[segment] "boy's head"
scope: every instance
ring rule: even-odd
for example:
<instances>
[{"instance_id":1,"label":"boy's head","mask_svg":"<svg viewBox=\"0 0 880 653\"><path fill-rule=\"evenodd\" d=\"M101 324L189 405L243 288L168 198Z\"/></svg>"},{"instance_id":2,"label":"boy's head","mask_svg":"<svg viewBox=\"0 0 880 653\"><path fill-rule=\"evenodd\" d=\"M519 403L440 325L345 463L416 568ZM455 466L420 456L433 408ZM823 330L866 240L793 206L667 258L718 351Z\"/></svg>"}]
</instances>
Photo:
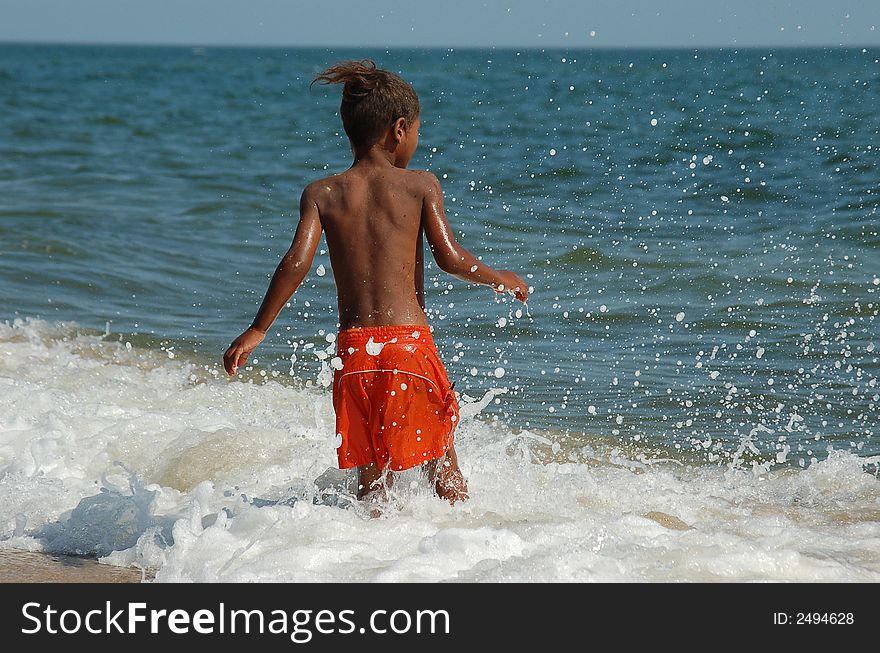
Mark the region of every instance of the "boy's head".
<instances>
[{"instance_id":1,"label":"boy's head","mask_svg":"<svg viewBox=\"0 0 880 653\"><path fill-rule=\"evenodd\" d=\"M354 149L368 147L386 136L396 123L408 131L416 122L420 113L420 104L413 87L396 74L386 70L378 69L373 61L368 59L363 61L348 61L337 63L315 77L313 81L326 84L344 83L340 112L344 129ZM402 117L404 123L397 123Z\"/></svg>"}]
</instances>

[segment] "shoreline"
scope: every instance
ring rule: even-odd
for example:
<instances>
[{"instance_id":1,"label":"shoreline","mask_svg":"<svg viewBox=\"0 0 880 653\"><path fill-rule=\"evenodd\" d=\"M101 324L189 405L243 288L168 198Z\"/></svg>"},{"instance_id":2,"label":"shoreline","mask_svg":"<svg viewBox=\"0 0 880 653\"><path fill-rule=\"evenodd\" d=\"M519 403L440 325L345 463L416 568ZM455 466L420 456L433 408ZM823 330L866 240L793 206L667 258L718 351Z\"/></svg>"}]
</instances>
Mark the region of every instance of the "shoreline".
<instances>
[{"instance_id":1,"label":"shoreline","mask_svg":"<svg viewBox=\"0 0 880 653\"><path fill-rule=\"evenodd\" d=\"M5 583L137 583L151 581L155 574L154 570L144 570L101 564L95 559L64 555L57 555L18 549L0 549L0 584Z\"/></svg>"}]
</instances>

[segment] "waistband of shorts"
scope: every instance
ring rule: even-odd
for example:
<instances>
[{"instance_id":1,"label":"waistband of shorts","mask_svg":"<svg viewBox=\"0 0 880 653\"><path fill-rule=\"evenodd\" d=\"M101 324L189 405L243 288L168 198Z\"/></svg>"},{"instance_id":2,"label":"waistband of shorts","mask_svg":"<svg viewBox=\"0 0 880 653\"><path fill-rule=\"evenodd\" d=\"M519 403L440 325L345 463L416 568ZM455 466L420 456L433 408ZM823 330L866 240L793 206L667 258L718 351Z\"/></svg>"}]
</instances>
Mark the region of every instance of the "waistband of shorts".
<instances>
[{"instance_id":1,"label":"waistband of shorts","mask_svg":"<svg viewBox=\"0 0 880 653\"><path fill-rule=\"evenodd\" d=\"M420 342L433 344L433 340L430 326L414 324L412 325L385 325L354 327L350 327L339 332L337 338L337 343L339 347L355 346L366 343L371 338L376 342L387 342L395 338L400 342Z\"/></svg>"}]
</instances>

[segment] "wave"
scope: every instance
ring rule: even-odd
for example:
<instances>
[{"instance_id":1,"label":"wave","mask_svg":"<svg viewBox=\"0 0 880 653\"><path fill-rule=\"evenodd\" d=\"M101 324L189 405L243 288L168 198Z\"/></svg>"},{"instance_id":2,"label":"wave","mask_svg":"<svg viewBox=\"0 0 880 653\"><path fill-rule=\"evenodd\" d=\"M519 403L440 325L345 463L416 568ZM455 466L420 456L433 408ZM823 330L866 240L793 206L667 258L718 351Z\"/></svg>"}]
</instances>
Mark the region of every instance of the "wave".
<instances>
[{"instance_id":1,"label":"wave","mask_svg":"<svg viewBox=\"0 0 880 653\"><path fill-rule=\"evenodd\" d=\"M479 420L480 404L504 398L495 391L465 411L456 444L473 498L453 508L435 498L417 471L403 474L382 517L374 521L351 496L351 476L334 468L332 407L326 388L283 385L271 379L227 380L217 367L173 354L173 348L147 349L69 324L27 319L0 326L0 547L98 556L103 564L153 569L156 582L205 581L765 581L880 581L879 461L836 450L807 468L772 468L744 455L724 465L691 465L686 457L620 445L602 432L593 437L507 428L502 422Z\"/></svg>"},{"instance_id":2,"label":"wave","mask_svg":"<svg viewBox=\"0 0 880 653\"><path fill-rule=\"evenodd\" d=\"M579 270L601 270L608 269L616 263L624 265L626 261L605 255L597 249L585 246L578 246L577 248L548 259L537 258L530 261L534 265L548 265L553 268L573 268Z\"/></svg>"}]
</instances>

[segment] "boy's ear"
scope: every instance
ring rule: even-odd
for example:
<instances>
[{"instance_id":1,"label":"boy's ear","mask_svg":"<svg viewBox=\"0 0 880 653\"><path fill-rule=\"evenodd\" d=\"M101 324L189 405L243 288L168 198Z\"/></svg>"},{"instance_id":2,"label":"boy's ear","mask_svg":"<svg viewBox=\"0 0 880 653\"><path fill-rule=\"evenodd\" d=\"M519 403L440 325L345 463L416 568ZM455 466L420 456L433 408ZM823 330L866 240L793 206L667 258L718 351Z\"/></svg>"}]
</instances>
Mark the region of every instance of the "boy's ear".
<instances>
[{"instance_id":1,"label":"boy's ear","mask_svg":"<svg viewBox=\"0 0 880 653\"><path fill-rule=\"evenodd\" d=\"M407 123L406 118L401 116L395 120L392 124L392 132L394 136L395 140L400 141L402 140L406 131L408 127Z\"/></svg>"}]
</instances>

